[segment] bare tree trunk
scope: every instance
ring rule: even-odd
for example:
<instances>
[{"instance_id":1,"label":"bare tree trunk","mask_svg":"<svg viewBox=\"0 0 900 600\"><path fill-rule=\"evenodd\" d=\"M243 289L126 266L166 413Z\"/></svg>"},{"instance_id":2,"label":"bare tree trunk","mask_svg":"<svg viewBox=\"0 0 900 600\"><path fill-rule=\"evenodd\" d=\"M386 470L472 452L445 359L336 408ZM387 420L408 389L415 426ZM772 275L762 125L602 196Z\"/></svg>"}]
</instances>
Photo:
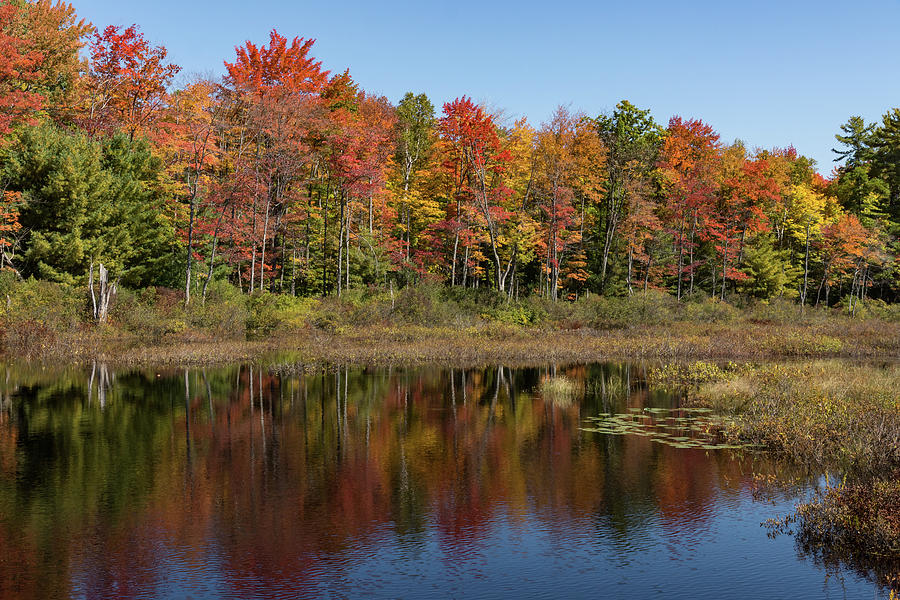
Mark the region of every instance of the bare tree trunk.
<instances>
[{"instance_id":1,"label":"bare tree trunk","mask_svg":"<svg viewBox=\"0 0 900 600\"><path fill-rule=\"evenodd\" d=\"M458 247L459 237L459 233L458 228L454 237L453 252L451 268L451 287L456 285L456 268Z\"/></svg>"},{"instance_id":2,"label":"bare tree trunk","mask_svg":"<svg viewBox=\"0 0 900 600\"><path fill-rule=\"evenodd\" d=\"M729 238L727 229L726 225L725 237L725 241L723 255L723 275L721 287L721 299L724 300L725 296L726 287L727 279L727 266L728 244Z\"/></svg>"},{"instance_id":3,"label":"bare tree trunk","mask_svg":"<svg viewBox=\"0 0 900 600\"><path fill-rule=\"evenodd\" d=\"M297 250L295 246L292 250L292 261L291 284L291 295L296 297L296 270L297 254Z\"/></svg>"},{"instance_id":4,"label":"bare tree trunk","mask_svg":"<svg viewBox=\"0 0 900 600\"><path fill-rule=\"evenodd\" d=\"M469 247L468 243L465 248L463 259L462 270L462 280L461 285L465 288L467 284L468 269Z\"/></svg>"},{"instance_id":5,"label":"bare tree trunk","mask_svg":"<svg viewBox=\"0 0 900 600\"><path fill-rule=\"evenodd\" d=\"M260 292L264 290L265 272L265 254L266 250L270 205L270 200L267 196L267 200L265 210L266 214L265 215L262 244L260 260L260 267L259 288Z\"/></svg>"},{"instance_id":6,"label":"bare tree trunk","mask_svg":"<svg viewBox=\"0 0 900 600\"><path fill-rule=\"evenodd\" d=\"M629 295L633 295L632 280L633 254L633 247L629 245L628 261L627 276L627 287Z\"/></svg>"},{"instance_id":7,"label":"bare tree trunk","mask_svg":"<svg viewBox=\"0 0 900 600\"><path fill-rule=\"evenodd\" d=\"M252 294L255 288L256 259L256 246L254 241L252 248L251 256L250 275L249 293Z\"/></svg>"},{"instance_id":8,"label":"bare tree trunk","mask_svg":"<svg viewBox=\"0 0 900 600\"><path fill-rule=\"evenodd\" d=\"M611 193L609 197L610 199L609 210L607 215L607 219L602 258L601 275L601 286L605 287L608 265L609 256L617 228L619 215L624 199L617 199L615 193Z\"/></svg>"},{"instance_id":9,"label":"bare tree trunk","mask_svg":"<svg viewBox=\"0 0 900 600\"><path fill-rule=\"evenodd\" d=\"M94 288L94 263L93 258L90 263L89 276L89 287L92 303L92 317L96 320L98 312L97 309L97 302L95 293Z\"/></svg>"},{"instance_id":10,"label":"bare tree trunk","mask_svg":"<svg viewBox=\"0 0 900 600\"><path fill-rule=\"evenodd\" d=\"M93 316L96 321L103 324L107 321L109 308L111 299L116 293L117 289L117 282L109 283L108 278L108 271L101 262L99 264L97 281L98 281L99 288L95 294L94 285L94 270L92 261L90 266L89 279L89 287L91 292Z\"/></svg>"},{"instance_id":11,"label":"bare tree trunk","mask_svg":"<svg viewBox=\"0 0 900 600\"><path fill-rule=\"evenodd\" d=\"M218 235L221 223L227 208L227 203L222 210L217 221L213 236L213 241L211 250L207 275L202 291L202 303L205 303L209 283L213 275L214 263L217 249Z\"/></svg>"},{"instance_id":12,"label":"bare tree trunk","mask_svg":"<svg viewBox=\"0 0 900 600\"><path fill-rule=\"evenodd\" d=\"M346 230L346 242L345 253L346 257L345 282L345 289L349 290L350 286L350 233L352 222L352 210L350 206L348 208Z\"/></svg>"},{"instance_id":13,"label":"bare tree trunk","mask_svg":"<svg viewBox=\"0 0 900 600\"><path fill-rule=\"evenodd\" d=\"M342 292L343 278L343 243L344 225L345 207L344 198L342 192L340 202L339 226L338 233L338 248L337 281L337 294L340 298Z\"/></svg>"},{"instance_id":14,"label":"bare tree trunk","mask_svg":"<svg viewBox=\"0 0 900 600\"><path fill-rule=\"evenodd\" d=\"M689 250L690 272L689 295L693 294L695 276L694 261L694 242L697 223L696 211L694 211L690 234L690 246Z\"/></svg>"},{"instance_id":15,"label":"bare tree trunk","mask_svg":"<svg viewBox=\"0 0 900 600\"><path fill-rule=\"evenodd\" d=\"M648 285L649 279L652 260L652 256L650 256L648 250L648 257L645 274L643 285L643 291L646 293L648 289Z\"/></svg>"},{"instance_id":16,"label":"bare tree trunk","mask_svg":"<svg viewBox=\"0 0 900 600\"><path fill-rule=\"evenodd\" d=\"M684 247L683 241L684 233L684 214L682 217L679 229L678 240L678 269L677 296L677 300L680 301L682 297L683 267Z\"/></svg>"},{"instance_id":17,"label":"bare tree trunk","mask_svg":"<svg viewBox=\"0 0 900 600\"><path fill-rule=\"evenodd\" d=\"M192 273L192 269L193 255L192 251L194 222L195 218L195 208L196 190L191 194L190 201L190 205L188 231L187 250L186 275L185 305L190 304L190 297Z\"/></svg>"},{"instance_id":18,"label":"bare tree trunk","mask_svg":"<svg viewBox=\"0 0 900 600\"><path fill-rule=\"evenodd\" d=\"M826 282L828 265L823 263L823 274L822 278L818 287L817 296L815 306L818 307L820 301L822 289L824 288ZM827 306L827 300L826 303Z\"/></svg>"},{"instance_id":19,"label":"bare tree trunk","mask_svg":"<svg viewBox=\"0 0 900 600\"><path fill-rule=\"evenodd\" d=\"M804 272L803 287L801 295L801 307L805 308L807 296L809 265L809 254L810 224L808 220L806 227L805 253L804 264Z\"/></svg>"},{"instance_id":20,"label":"bare tree trunk","mask_svg":"<svg viewBox=\"0 0 900 600\"><path fill-rule=\"evenodd\" d=\"M327 188L326 190L326 195L323 204L323 226L322 249L323 256L322 263L322 295L323 297L327 295L327 230L328 222L327 199Z\"/></svg>"}]
</instances>

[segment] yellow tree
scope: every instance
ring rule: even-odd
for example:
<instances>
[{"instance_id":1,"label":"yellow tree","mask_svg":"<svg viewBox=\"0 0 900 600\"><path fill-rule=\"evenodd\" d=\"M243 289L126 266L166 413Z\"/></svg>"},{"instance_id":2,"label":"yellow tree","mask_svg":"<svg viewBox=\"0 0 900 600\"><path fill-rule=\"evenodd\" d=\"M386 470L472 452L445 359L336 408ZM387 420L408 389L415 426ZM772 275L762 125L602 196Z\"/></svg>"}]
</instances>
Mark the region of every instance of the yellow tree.
<instances>
[{"instance_id":1,"label":"yellow tree","mask_svg":"<svg viewBox=\"0 0 900 600\"><path fill-rule=\"evenodd\" d=\"M822 228L830 219L827 200L824 194L805 183L791 185L784 201L784 231L795 241L804 246L804 274L800 297L801 305L805 305L807 296L808 284L810 249L811 240L820 239Z\"/></svg>"},{"instance_id":2,"label":"yellow tree","mask_svg":"<svg viewBox=\"0 0 900 600\"><path fill-rule=\"evenodd\" d=\"M536 133L524 118L515 122L513 128L507 132L503 141L510 158L507 167L503 173L503 185L510 191L508 205L512 215L501 239L505 251L510 257L511 264L509 296L512 297L516 291L518 268L520 264L526 264L533 260L539 235L538 226L533 214L537 172Z\"/></svg>"},{"instance_id":3,"label":"yellow tree","mask_svg":"<svg viewBox=\"0 0 900 600\"><path fill-rule=\"evenodd\" d=\"M535 186L544 225L542 245L544 252L542 286L549 297L557 300L563 261L567 253L573 255L569 261L571 268L567 278L575 285L586 280L585 264L582 245L587 205L595 205L602 193L603 147L594 129L583 115L571 113L561 105L536 136Z\"/></svg>"},{"instance_id":4,"label":"yellow tree","mask_svg":"<svg viewBox=\"0 0 900 600\"><path fill-rule=\"evenodd\" d=\"M21 201L21 192L4 191L0 197L0 270L9 268L15 271L13 264L13 257L15 249L20 239L21 225L19 221L19 208Z\"/></svg>"}]
</instances>

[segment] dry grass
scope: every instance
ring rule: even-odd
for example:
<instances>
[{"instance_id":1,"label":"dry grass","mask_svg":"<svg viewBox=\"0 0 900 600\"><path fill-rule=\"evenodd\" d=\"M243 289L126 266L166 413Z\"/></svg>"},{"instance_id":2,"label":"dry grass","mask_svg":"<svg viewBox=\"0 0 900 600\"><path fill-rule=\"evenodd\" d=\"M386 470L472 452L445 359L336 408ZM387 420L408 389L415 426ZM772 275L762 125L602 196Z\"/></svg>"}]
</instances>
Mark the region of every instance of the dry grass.
<instances>
[{"instance_id":1,"label":"dry grass","mask_svg":"<svg viewBox=\"0 0 900 600\"><path fill-rule=\"evenodd\" d=\"M557 376L544 379L540 385L540 391L543 397L548 400L553 404L559 406L570 406L577 397L584 392L583 384L568 377L564 376Z\"/></svg>"},{"instance_id":2,"label":"dry grass","mask_svg":"<svg viewBox=\"0 0 900 600\"><path fill-rule=\"evenodd\" d=\"M853 483L845 483L826 489L809 502L799 505L795 518L799 524L797 542L803 552L826 564L837 563L847 564L857 572L891 588L893 592L900 590L900 480L900 471L893 478Z\"/></svg>"},{"instance_id":3,"label":"dry grass","mask_svg":"<svg viewBox=\"0 0 900 600\"><path fill-rule=\"evenodd\" d=\"M701 385L694 400L732 417L732 424L723 433L732 439L764 445L800 461L809 462L821 468L839 468L848 480L839 485L828 487L809 502L800 504L794 514L772 524L775 530L796 530L798 545L802 551L827 564L843 564L880 583L900 590L900 395L900 365L882 367L837 361L813 361L738 367L721 378Z\"/></svg>"},{"instance_id":4,"label":"dry grass","mask_svg":"<svg viewBox=\"0 0 900 600\"><path fill-rule=\"evenodd\" d=\"M651 325L617 330L530 328L494 323L468 327L380 326L343 327L337 332L307 326L295 332L275 332L262 339L216 338L189 332L168 335L153 343L112 330L87 329L30 345L7 345L7 355L49 360L80 361L99 360L131 364L209 364L262 359L274 354L293 355L298 362L352 362L368 364L481 364L502 362L506 364L563 363L629 359L674 360L766 360L803 357L889 359L900 358L900 324L850 321L845 319L809 325L767 324L744 322L721 324L692 324Z\"/></svg>"},{"instance_id":5,"label":"dry grass","mask_svg":"<svg viewBox=\"0 0 900 600\"><path fill-rule=\"evenodd\" d=\"M810 362L770 364L739 369L719 380L701 385L694 401L734 417L737 429L731 433L746 441L760 443L803 460L823 464L838 463L856 471L865 470L877 471L900 466L900 382L900 366L879 367L835 361L814 361Z\"/></svg>"}]
</instances>

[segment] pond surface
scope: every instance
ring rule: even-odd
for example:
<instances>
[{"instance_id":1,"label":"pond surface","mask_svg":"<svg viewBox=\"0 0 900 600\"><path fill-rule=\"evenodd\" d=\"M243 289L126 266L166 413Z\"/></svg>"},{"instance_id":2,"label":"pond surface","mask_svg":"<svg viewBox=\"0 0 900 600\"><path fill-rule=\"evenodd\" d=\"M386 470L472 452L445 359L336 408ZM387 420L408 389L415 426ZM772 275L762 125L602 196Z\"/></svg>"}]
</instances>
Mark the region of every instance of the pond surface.
<instances>
[{"instance_id":1,"label":"pond surface","mask_svg":"<svg viewBox=\"0 0 900 600\"><path fill-rule=\"evenodd\" d=\"M0 407L0 597L160 598L443 597L764 598L887 598L887 593L846 569L824 567L799 554L790 536L769 539L761 521L788 513L809 480L759 453L678 447L638 435L611 435L583 430L595 415L679 406L683 399L668 391L647 389L642 366L599 365L554 369L338 369L295 375L282 369L241 366L219 369L113 371L103 366L56 368L20 364L6 366ZM556 373L577 381L577 397L542 398L541 381ZM758 496L755 473L793 482L778 493Z\"/></svg>"}]
</instances>

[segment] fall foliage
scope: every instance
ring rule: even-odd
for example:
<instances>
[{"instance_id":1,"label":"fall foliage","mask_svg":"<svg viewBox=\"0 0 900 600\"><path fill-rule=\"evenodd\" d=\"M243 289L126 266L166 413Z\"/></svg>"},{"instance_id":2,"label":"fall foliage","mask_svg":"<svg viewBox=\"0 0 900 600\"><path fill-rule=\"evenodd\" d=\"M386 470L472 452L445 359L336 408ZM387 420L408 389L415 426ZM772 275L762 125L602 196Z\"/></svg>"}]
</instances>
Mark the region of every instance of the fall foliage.
<instances>
[{"instance_id":1,"label":"fall foliage","mask_svg":"<svg viewBox=\"0 0 900 600\"><path fill-rule=\"evenodd\" d=\"M668 290L680 300L701 294L722 300L738 296L795 298L803 304L844 304L873 297L892 302L900 292L896 263L900 200L898 110L889 111L878 125L853 116L838 134L840 166L824 177L793 148L749 149L740 141L724 142L710 123L676 115L663 128L648 111L623 100L610 113L592 117L561 106L542 124L507 119L463 94L443 104L438 115L426 94L409 93L396 104L362 89L349 70L327 70L312 39L271 32L265 42L245 40L223 61L224 78L175 80L181 68L169 61L166 47L146 39L137 25L93 28L66 3L37 0L0 4L0 181L3 185L2 266L22 277L47 277L74 285L88 283L93 262L103 263L113 284L183 288L185 302L205 301L210 282L223 279L246 294L338 295L357 287L395 288L430 280L461 288L490 288L510 299L535 294L548 299L573 299L586 294L627 295L650 289ZM146 247L121 249L138 238L112 226L118 198L151 198L154 239ZM91 235L33 215L61 214L78 185L92 191L83 219L96 225ZM123 143L138 150L143 166L102 158L126 151ZM54 140L50 147L39 148L38 139Z\"/></svg>"}]
</instances>

